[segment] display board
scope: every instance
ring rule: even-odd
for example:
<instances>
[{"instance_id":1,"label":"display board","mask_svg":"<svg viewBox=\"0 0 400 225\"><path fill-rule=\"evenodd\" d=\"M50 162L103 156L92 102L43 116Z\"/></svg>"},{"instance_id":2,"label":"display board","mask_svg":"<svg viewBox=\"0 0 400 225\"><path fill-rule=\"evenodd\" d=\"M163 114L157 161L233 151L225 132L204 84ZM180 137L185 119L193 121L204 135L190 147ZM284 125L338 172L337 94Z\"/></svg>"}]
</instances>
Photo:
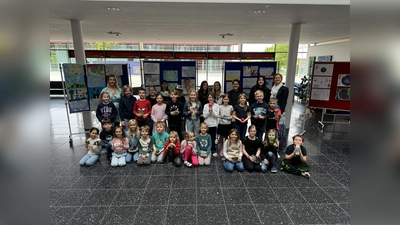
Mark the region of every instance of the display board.
<instances>
[{"instance_id":1,"label":"display board","mask_svg":"<svg viewBox=\"0 0 400 225\"><path fill-rule=\"evenodd\" d=\"M196 68L196 61L143 61L143 82L147 90L148 86L155 86L158 92L160 90L162 81L165 80L168 82L168 86L169 90L174 90L178 84L183 86L185 77L190 78L191 82L191 86L193 90L195 90L197 73Z\"/></svg>"},{"instance_id":2,"label":"display board","mask_svg":"<svg viewBox=\"0 0 400 225\"><path fill-rule=\"evenodd\" d=\"M89 64L85 65L81 64L67 64L67 63L63 65L63 70L66 87L66 92L70 113L74 113L86 111L95 111L100 101L100 95L101 91L106 85L108 75L116 75L120 87L129 83L128 64Z\"/></svg>"},{"instance_id":3,"label":"display board","mask_svg":"<svg viewBox=\"0 0 400 225\"><path fill-rule=\"evenodd\" d=\"M272 81L273 81L272 77L276 72L277 62L225 62L225 67L223 80L224 86L224 92L226 93L232 89L232 81L236 79L240 80L240 86L248 97L252 87L257 84L256 83L259 76L264 76L266 77L265 81L268 88L272 89Z\"/></svg>"},{"instance_id":4,"label":"display board","mask_svg":"<svg viewBox=\"0 0 400 225\"><path fill-rule=\"evenodd\" d=\"M308 106L310 107L331 109L338 110L343 110L350 111L350 62L314 62L312 74L311 85L309 95L309 99Z\"/></svg>"}]
</instances>

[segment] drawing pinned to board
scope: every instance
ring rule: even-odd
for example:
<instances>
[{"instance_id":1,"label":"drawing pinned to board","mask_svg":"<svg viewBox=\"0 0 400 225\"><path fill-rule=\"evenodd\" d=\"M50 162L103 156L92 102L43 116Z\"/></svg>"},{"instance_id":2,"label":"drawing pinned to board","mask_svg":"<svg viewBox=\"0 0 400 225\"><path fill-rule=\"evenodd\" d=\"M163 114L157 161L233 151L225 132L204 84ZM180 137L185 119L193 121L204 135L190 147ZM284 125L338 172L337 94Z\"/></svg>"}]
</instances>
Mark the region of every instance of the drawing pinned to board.
<instances>
[{"instance_id":1,"label":"drawing pinned to board","mask_svg":"<svg viewBox=\"0 0 400 225\"><path fill-rule=\"evenodd\" d=\"M160 64L158 63L145 63L143 64L144 68L144 72L145 76L147 74L160 74Z\"/></svg>"},{"instance_id":2,"label":"drawing pinned to board","mask_svg":"<svg viewBox=\"0 0 400 225\"><path fill-rule=\"evenodd\" d=\"M311 94L311 95L310 99L314 100L329 101L330 89L312 89Z\"/></svg>"},{"instance_id":3,"label":"drawing pinned to board","mask_svg":"<svg viewBox=\"0 0 400 225\"><path fill-rule=\"evenodd\" d=\"M337 100L348 101L350 100L350 88L337 88L336 93L335 99Z\"/></svg>"},{"instance_id":4,"label":"drawing pinned to board","mask_svg":"<svg viewBox=\"0 0 400 225\"><path fill-rule=\"evenodd\" d=\"M105 70L104 65L100 64L88 64L87 67L87 75L90 76L105 76Z\"/></svg>"},{"instance_id":5,"label":"drawing pinned to board","mask_svg":"<svg viewBox=\"0 0 400 225\"><path fill-rule=\"evenodd\" d=\"M268 79L265 79L265 82L266 86L270 89L272 89L273 83L273 82L272 78Z\"/></svg>"},{"instance_id":6,"label":"drawing pinned to board","mask_svg":"<svg viewBox=\"0 0 400 225\"><path fill-rule=\"evenodd\" d=\"M88 111L89 109L89 105L88 100L80 100L78 101L70 101L69 103L69 107L70 113L72 113L84 111Z\"/></svg>"},{"instance_id":7,"label":"drawing pinned to board","mask_svg":"<svg viewBox=\"0 0 400 225\"><path fill-rule=\"evenodd\" d=\"M225 91L226 93L230 91L231 89L232 91L232 82L227 82L225 86Z\"/></svg>"},{"instance_id":8,"label":"drawing pinned to board","mask_svg":"<svg viewBox=\"0 0 400 225\"><path fill-rule=\"evenodd\" d=\"M178 81L178 71L176 70L163 70L163 79L167 81Z\"/></svg>"},{"instance_id":9,"label":"drawing pinned to board","mask_svg":"<svg viewBox=\"0 0 400 225\"><path fill-rule=\"evenodd\" d=\"M87 90L86 88L72 88L67 90L68 100L71 101L77 100L88 99L88 95Z\"/></svg>"},{"instance_id":10,"label":"drawing pinned to board","mask_svg":"<svg viewBox=\"0 0 400 225\"><path fill-rule=\"evenodd\" d=\"M272 77L274 74L274 67L260 67L260 75L263 76Z\"/></svg>"},{"instance_id":11,"label":"drawing pinned to board","mask_svg":"<svg viewBox=\"0 0 400 225\"><path fill-rule=\"evenodd\" d=\"M92 111L96 111L97 109L97 107L101 101L101 99L91 99L89 100L90 106L90 110Z\"/></svg>"},{"instance_id":12,"label":"drawing pinned to board","mask_svg":"<svg viewBox=\"0 0 400 225\"><path fill-rule=\"evenodd\" d=\"M169 83L168 85L168 89L171 91L175 90L175 87L179 84L177 83Z\"/></svg>"},{"instance_id":13,"label":"drawing pinned to board","mask_svg":"<svg viewBox=\"0 0 400 225\"><path fill-rule=\"evenodd\" d=\"M80 88L85 87L85 83L84 76L82 75L75 75L67 74L69 75L65 75L65 80L66 88Z\"/></svg>"},{"instance_id":14,"label":"drawing pinned to board","mask_svg":"<svg viewBox=\"0 0 400 225\"><path fill-rule=\"evenodd\" d=\"M244 89L249 88L251 89L256 83L257 82L257 78L243 78L243 84L242 88Z\"/></svg>"},{"instance_id":15,"label":"drawing pinned to board","mask_svg":"<svg viewBox=\"0 0 400 225\"><path fill-rule=\"evenodd\" d=\"M190 79L190 85L191 89L195 89L195 79ZM181 84L184 88L184 80L182 78L181 82Z\"/></svg>"},{"instance_id":16,"label":"drawing pinned to board","mask_svg":"<svg viewBox=\"0 0 400 225\"><path fill-rule=\"evenodd\" d=\"M314 75L328 76L332 76L334 64L315 64L314 71Z\"/></svg>"},{"instance_id":17,"label":"drawing pinned to board","mask_svg":"<svg viewBox=\"0 0 400 225\"><path fill-rule=\"evenodd\" d=\"M243 91L245 94L248 99L249 97L249 95L251 91L251 89L243 89Z\"/></svg>"},{"instance_id":18,"label":"drawing pinned to board","mask_svg":"<svg viewBox=\"0 0 400 225\"><path fill-rule=\"evenodd\" d=\"M258 66L244 66L243 69L243 76L258 76Z\"/></svg>"},{"instance_id":19,"label":"drawing pinned to board","mask_svg":"<svg viewBox=\"0 0 400 225\"><path fill-rule=\"evenodd\" d=\"M330 88L331 86L332 77L319 77L315 76L313 79L312 86L314 88Z\"/></svg>"},{"instance_id":20,"label":"drawing pinned to board","mask_svg":"<svg viewBox=\"0 0 400 225\"><path fill-rule=\"evenodd\" d=\"M110 75L122 76L123 74L123 72L122 65L116 64L109 64L105 65L106 74L107 76Z\"/></svg>"},{"instance_id":21,"label":"drawing pinned to board","mask_svg":"<svg viewBox=\"0 0 400 225\"><path fill-rule=\"evenodd\" d=\"M339 74L338 77L338 81L337 86L344 87L350 87L350 74Z\"/></svg>"},{"instance_id":22,"label":"drawing pinned to board","mask_svg":"<svg viewBox=\"0 0 400 225\"><path fill-rule=\"evenodd\" d=\"M89 98L92 99L100 99L100 95L102 90L104 87L89 87L88 90Z\"/></svg>"},{"instance_id":23,"label":"drawing pinned to board","mask_svg":"<svg viewBox=\"0 0 400 225\"><path fill-rule=\"evenodd\" d=\"M106 81L105 76L87 76L87 83L88 87L104 87L106 85Z\"/></svg>"},{"instance_id":24,"label":"drawing pinned to board","mask_svg":"<svg viewBox=\"0 0 400 225\"><path fill-rule=\"evenodd\" d=\"M228 81L232 81L236 79L240 80L240 70L226 70L226 80Z\"/></svg>"},{"instance_id":25,"label":"drawing pinned to board","mask_svg":"<svg viewBox=\"0 0 400 225\"><path fill-rule=\"evenodd\" d=\"M65 76L68 75L82 75L82 77L85 73L84 72L84 68L82 64L63 64L63 71Z\"/></svg>"},{"instance_id":26,"label":"drawing pinned to board","mask_svg":"<svg viewBox=\"0 0 400 225\"><path fill-rule=\"evenodd\" d=\"M160 82L159 75L146 75L144 76L145 80L145 85L148 86L159 86L160 84Z\"/></svg>"},{"instance_id":27,"label":"drawing pinned to board","mask_svg":"<svg viewBox=\"0 0 400 225\"><path fill-rule=\"evenodd\" d=\"M182 77L195 77L196 75L195 71L195 67L184 67L186 66L182 67Z\"/></svg>"}]
</instances>

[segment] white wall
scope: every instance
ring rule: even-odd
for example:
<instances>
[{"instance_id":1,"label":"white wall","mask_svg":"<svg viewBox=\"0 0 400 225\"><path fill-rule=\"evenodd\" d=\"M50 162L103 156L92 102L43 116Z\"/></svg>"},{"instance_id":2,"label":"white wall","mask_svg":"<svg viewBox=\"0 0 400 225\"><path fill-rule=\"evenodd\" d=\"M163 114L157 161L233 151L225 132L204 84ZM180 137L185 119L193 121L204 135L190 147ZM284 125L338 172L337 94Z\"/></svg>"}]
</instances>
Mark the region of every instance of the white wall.
<instances>
[{"instance_id":1,"label":"white wall","mask_svg":"<svg viewBox=\"0 0 400 225\"><path fill-rule=\"evenodd\" d=\"M332 61L345 61L349 62L350 60L350 41L348 42L344 42L340 43L312 46L308 47L307 59L311 56L316 56L318 60L318 56L332 55Z\"/></svg>"}]
</instances>

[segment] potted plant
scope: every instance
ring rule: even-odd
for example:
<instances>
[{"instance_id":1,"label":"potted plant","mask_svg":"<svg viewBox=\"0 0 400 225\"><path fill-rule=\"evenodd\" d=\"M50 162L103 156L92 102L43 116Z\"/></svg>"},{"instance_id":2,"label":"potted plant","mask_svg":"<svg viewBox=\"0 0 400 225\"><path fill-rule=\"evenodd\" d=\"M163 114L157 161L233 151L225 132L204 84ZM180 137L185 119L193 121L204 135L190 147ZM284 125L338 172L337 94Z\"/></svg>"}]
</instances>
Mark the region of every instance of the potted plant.
<instances>
[{"instance_id":1,"label":"potted plant","mask_svg":"<svg viewBox=\"0 0 400 225\"><path fill-rule=\"evenodd\" d=\"M297 94L296 94L301 101L301 102L305 102L307 101L307 97L309 86L309 81L310 81L309 77L305 75L302 79L301 77L301 82L298 88Z\"/></svg>"}]
</instances>

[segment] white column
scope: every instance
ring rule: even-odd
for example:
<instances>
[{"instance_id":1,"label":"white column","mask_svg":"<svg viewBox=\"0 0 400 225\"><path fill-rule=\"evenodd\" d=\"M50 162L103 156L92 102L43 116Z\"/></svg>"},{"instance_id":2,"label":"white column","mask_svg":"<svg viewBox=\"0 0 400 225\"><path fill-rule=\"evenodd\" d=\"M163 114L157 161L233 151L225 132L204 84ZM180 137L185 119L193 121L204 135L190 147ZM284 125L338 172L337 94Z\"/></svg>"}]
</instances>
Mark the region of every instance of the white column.
<instances>
[{"instance_id":1,"label":"white column","mask_svg":"<svg viewBox=\"0 0 400 225\"><path fill-rule=\"evenodd\" d=\"M71 28L73 41L75 57L76 59L76 63L85 64L86 64L86 59L85 55L83 37L82 26L81 21L75 20L71 20ZM87 131L93 126L92 119L92 112L90 111L88 112L82 112L84 127L85 131Z\"/></svg>"},{"instance_id":2,"label":"white column","mask_svg":"<svg viewBox=\"0 0 400 225\"><path fill-rule=\"evenodd\" d=\"M291 24L291 32L289 41L288 60L286 77L285 86L289 89L289 93L286 108L286 119L287 129L290 128L290 123L292 107L293 103L294 89L294 85L296 70L297 57L298 53L299 40L300 36L301 24L299 23L295 23L297 24Z\"/></svg>"}]
</instances>

